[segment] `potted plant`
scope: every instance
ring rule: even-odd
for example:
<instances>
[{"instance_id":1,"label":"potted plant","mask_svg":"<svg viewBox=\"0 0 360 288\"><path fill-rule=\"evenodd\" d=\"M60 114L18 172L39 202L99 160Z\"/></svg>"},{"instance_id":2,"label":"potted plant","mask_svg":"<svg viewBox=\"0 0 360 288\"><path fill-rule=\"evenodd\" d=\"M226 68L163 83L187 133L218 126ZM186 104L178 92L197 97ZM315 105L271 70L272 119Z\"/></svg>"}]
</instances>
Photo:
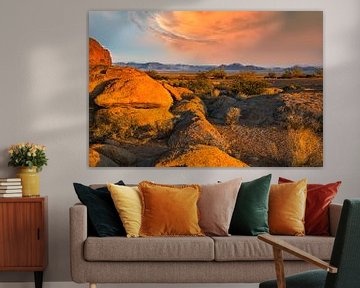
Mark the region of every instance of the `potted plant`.
<instances>
[{"instance_id":1,"label":"potted plant","mask_svg":"<svg viewBox=\"0 0 360 288\"><path fill-rule=\"evenodd\" d=\"M8 162L8 166L19 167L17 177L21 178L22 186L22 193L24 197L38 196L40 195L39 182L39 176L38 172L41 171L43 166L47 165L48 160L45 153L46 147L42 145L32 144L34 143L19 143L21 144L12 145L8 150L10 157L10 161Z\"/></svg>"}]
</instances>

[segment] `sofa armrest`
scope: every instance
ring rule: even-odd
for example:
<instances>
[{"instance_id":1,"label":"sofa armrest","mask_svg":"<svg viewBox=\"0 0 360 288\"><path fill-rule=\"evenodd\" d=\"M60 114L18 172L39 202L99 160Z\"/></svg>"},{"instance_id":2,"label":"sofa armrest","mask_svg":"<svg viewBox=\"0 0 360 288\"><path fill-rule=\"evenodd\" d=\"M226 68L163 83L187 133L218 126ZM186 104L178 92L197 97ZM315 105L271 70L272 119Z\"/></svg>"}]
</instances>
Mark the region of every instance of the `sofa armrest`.
<instances>
[{"instance_id":1,"label":"sofa armrest","mask_svg":"<svg viewBox=\"0 0 360 288\"><path fill-rule=\"evenodd\" d=\"M329 212L330 230L330 235L334 237L336 236L336 234L340 218L342 208L342 204L339 204L331 203L329 208Z\"/></svg>"},{"instance_id":2,"label":"sofa armrest","mask_svg":"<svg viewBox=\"0 0 360 288\"><path fill-rule=\"evenodd\" d=\"M76 204L69 209L70 217L70 260L71 274L73 281L80 283L85 282L86 278L86 265L85 260L83 254L83 246L84 242L87 238L87 206L80 204Z\"/></svg>"}]
</instances>

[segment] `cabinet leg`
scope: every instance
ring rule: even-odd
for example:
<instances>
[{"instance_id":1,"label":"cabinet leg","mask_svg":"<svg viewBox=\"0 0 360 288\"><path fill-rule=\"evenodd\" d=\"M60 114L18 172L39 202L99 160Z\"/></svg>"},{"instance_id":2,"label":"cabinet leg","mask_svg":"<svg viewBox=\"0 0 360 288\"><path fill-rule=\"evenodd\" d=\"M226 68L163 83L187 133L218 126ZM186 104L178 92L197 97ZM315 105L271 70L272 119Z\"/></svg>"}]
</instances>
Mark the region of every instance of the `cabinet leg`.
<instances>
[{"instance_id":1,"label":"cabinet leg","mask_svg":"<svg viewBox=\"0 0 360 288\"><path fill-rule=\"evenodd\" d=\"M43 280L43 271L35 271L34 274L35 284L35 288L42 288Z\"/></svg>"}]
</instances>

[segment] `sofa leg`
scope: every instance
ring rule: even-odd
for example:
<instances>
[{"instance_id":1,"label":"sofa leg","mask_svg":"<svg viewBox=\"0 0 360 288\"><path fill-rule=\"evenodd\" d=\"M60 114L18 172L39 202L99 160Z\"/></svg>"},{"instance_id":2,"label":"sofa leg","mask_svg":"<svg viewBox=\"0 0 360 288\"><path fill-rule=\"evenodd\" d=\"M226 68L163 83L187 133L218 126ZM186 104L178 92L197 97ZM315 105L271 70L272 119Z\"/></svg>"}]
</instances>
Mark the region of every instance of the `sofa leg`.
<instances>
[{"instance_id":1,"label":"sofa leg","mask_svg":"<svg viewBox=\"0 0 360 288\"><path fill-rule=\"evenodd\" d=\"M89 283L89 288L96 288L96 284L94 283Z\"/></svg>"}]
</instances>

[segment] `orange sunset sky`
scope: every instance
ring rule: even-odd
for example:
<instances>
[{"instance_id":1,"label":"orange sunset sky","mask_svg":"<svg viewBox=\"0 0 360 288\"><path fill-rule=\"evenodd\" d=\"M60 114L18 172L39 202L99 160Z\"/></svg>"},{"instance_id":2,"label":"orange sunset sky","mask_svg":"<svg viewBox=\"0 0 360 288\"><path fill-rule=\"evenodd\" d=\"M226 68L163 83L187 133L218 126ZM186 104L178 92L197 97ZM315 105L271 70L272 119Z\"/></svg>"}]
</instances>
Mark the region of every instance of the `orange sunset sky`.
<instances>
[{"instance_id":1,"label":"orange sunset sky","mask_svg":"<svg viewBox=\"0 0 360 288\"><path fill-rule=\"evenodd\" d=\"M238 63L268 66L313 65L323 65L323 16L321 11L90 11L89 16L89 36L94 38L111 51L113 62L152 62L194 64L223 64Z\"/></svg>"}]
</instances>

